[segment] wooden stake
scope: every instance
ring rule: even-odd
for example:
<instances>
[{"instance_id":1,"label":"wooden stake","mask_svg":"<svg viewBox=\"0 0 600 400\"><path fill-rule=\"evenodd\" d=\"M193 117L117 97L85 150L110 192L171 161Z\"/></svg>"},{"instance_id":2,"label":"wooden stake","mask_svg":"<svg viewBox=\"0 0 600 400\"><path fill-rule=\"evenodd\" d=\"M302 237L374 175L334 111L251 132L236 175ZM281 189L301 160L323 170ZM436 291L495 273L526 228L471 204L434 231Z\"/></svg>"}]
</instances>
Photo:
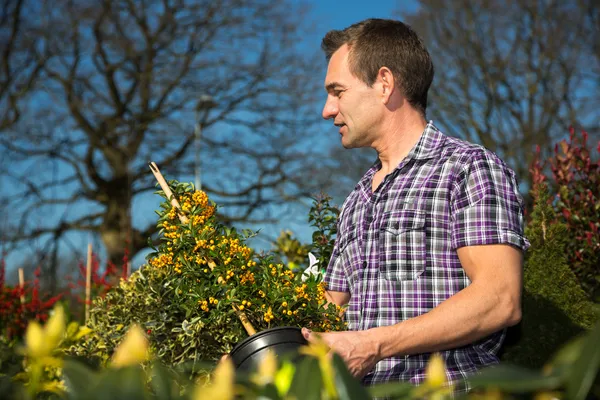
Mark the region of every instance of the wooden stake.
<instances>
[{"instance_id":1,"label":"wooden stake","mask_svg":"<svg viewBox=\"0 0 600 400\"><path fill-rule=\"evenodd\" d=\"M232 304L232 307L236 313L241 322L250 337L256 333L255 329L252 325L244 312L239 310L236 306ZM208 261L208 265L212 271L216 265L213 260ZM218 281L219 284L224 284L225 282L223 278L219 276Z\"/></svg>"},{"instance_id":2,"label":"wooden stake","mask_svg":"<svg viewBox=\"0 0 600 400\"><path fill-rule=\"evenodd\" d=\"M85 302L85 324L87 324L89 317L90 302L91 288L91 280L92 258L92 245L90 242L88 245L87 253L86 276Z\"/></svg>"},{"instance_id":3,"label":"wooden stake","mask_svg":"<svg viewBox=\"0 0 600 400\"><path fill-rule=\"evenodd\" d=\"M23 268L19 268L18 271L20 289L21 289L20 301L22 305L25 303L25 299L24 290L25 285L24 276L24 272Z\"/></svg>"},{"instance_id":4,"label":"wooden stake","mask_svg":"<svg viewBox=\"0 0 600 400\"><path fill-rule=\"evenodd\" d=\"M181 222L185 224L188 223L188 218L181 213L181 207L178 201L173 194L166 181L160 172L157 166L154 162L150 162L149 165L151 170L168 199L170 199L172 206L176 208L178 212L178 216Z\"/></svg>"},{"instance_id":5,"label":"wooden stake","mask_svg":"<svg viewBox=\"0 0 600 400\"><path fill-rule=\"evenodd\" d=\"M165 194L171 201L172 206L177 209L179 218L182 223L188 223L188 218L181 213L181 208L179 203L173 194L166 181L160 172L157 166L154 162L149 162L149 166L162 189ZM255 335L256 331L248 319L245 313L232 304L232 308L233 308L249 336ZM208 260L208 265L212 271L216 265L212 260ZM220 276L217 283L222 284L225 282Z\"/></svg>"}]
</instances>

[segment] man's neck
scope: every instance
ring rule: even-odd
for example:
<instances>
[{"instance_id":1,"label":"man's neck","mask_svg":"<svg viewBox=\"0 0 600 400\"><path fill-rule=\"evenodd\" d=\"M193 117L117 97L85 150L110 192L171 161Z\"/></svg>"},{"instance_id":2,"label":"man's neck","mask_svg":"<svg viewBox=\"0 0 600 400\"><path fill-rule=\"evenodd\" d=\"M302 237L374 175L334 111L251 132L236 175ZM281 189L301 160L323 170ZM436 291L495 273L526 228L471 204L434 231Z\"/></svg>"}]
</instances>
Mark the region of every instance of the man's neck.
<instances>
[{"instance_id":1,"label":"man's neck","mask_svg":"<svg viewBox=\"0 0 600 400\"><path fill-rule=\"evenodd\" d=\"M419 140L427 124L424 118L415 111L408 113L399 113L390 115L382 124L381 134L378 141L372 145L377 152L382 165L380 172L385 176L394 170L402 161Z\"/></svg>"}]
</instances>

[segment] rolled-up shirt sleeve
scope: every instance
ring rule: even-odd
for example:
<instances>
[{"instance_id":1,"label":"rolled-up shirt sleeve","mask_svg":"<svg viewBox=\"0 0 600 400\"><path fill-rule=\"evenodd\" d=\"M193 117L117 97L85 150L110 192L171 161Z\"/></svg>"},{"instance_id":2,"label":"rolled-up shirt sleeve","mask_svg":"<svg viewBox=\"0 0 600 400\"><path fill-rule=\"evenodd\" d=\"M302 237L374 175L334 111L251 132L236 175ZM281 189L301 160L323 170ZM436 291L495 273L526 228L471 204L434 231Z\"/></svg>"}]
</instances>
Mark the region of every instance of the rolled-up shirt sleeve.
<instances>
[{"instance_id":1,"label":"rolled-up shirt sleeve","mask_svg":"<svg viewBox=\"0 0 600 400\"><path fill-rule=\"evenodd\" d=\"M473 153L463 162L452 190L451 199L451 244L454 249L466 246L494 244L508 244L525 251L530 245L524 234L524 205L523 200L518 191L518 186L514 172L503 163L495 154L482 151Z\"/></svg>"}]
</instances>

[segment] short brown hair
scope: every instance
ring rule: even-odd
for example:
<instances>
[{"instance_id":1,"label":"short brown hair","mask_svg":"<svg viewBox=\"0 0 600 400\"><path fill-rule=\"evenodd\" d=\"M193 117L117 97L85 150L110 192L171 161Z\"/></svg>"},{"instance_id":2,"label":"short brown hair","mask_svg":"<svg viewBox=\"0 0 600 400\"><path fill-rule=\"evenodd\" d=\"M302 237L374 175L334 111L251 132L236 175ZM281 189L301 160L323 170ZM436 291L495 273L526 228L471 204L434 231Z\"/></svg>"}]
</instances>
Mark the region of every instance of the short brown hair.
<instances>
[{"instance_id":1,"label":"short brown hair","mask_svg":"<svg viewBox=\"0 0 600 400\"><path fill-rule=\"evenodd\" d=\"M384 66L390 69L402 92L410 104L425 116L427 104L427 94L433 79L434 69L430 56L423 42L411 27L399 21L382 19L368 19L341 30L331 30L324 36L321 46L326 55L328 62L336 50L346 44L350 47L349 62L350 72L371 87L376 79L379 69Z\"/></svg>"}]
</instances>

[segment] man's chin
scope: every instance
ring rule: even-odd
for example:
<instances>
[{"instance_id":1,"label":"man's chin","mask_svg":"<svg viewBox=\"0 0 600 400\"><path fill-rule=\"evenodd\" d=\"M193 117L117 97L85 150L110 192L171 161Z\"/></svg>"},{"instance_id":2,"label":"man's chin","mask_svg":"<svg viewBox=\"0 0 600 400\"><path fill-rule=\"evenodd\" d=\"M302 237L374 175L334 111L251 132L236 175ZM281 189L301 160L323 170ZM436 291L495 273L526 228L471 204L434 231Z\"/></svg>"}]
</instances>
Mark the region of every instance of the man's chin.
<instances>
[{"instance_id":1,"label":"man's chin","mask_svg":"<svg viewBox=\"0 0 600 400\"><path fill-rule=\"evenodd\" d=\"M356 142L344 140L344 137L342 137L341 142L342 146L346 149L352 149L360 147L360 146L355 143Z\"/></svg>"}]
</instances>

